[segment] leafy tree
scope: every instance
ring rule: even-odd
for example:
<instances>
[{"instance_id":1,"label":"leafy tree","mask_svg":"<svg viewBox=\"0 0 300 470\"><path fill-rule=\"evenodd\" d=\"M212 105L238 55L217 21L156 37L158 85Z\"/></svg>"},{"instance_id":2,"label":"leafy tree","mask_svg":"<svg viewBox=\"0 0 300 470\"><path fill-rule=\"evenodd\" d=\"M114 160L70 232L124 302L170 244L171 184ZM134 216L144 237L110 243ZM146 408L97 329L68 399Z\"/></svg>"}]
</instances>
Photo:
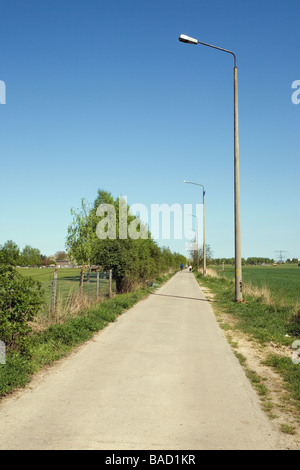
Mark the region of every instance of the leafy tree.
<instances>
[{"instance_id":1,"label":"leafy tree","mask_svg":"<svg viewBox=\"0 0 300 470\"><path fill-rule=\"evenodd\" d=\"M15 266L19 264L20 260L20 252L19 248L16 243L15 244L12 240L8 240L0 249L0 263L3 264Z\"/></svg>"},{"instance_id":2,"label":"leafy tree","mask_svg":"<svg viewBox=\"0 0 300 470\"><path fill-rule=\"evenodd\" d=\"M22 266L40 266L42 263L42 257L40 251L36 248L32 248L31 246L27 245L23 248L23 249L20 255L20 259L19 264Z\"/></svg>"},{"instance_id":3,"label":"leafy tree","mask_svg":"<svg viewBox=\"0 0 300 470\"><path fill-rule=\"evenodd\" d=\"M133 221L137 221L136 227L141 229L145 229L140 221L130 213L129 208L124 198L118 198L114 200L111 194L100 189L94 204L94 214L99 213L98 208L102 206L109 205L114 209L113 215L115 219L115 225L114 229L115 239L106 238L97 240L94 244L93 258L96 263L101 265L106 270L112 269L113 275L116 282L116 287L118 292L123 292L131 290L136 283L144 282L148 278L154 276L153 264L150 260L149 249L149 245L153 244L153 240L140 238L134 239L127 236L127 232L128 228ZM102 219L92 217L91 224L97 223L97 225L103 221L109 224L110 220L109 216L104 212ZM123 218L121 217L126 217L126 224ZM122 233L125 229L126 233Z\"/></svg>"},{"instance_id":4,"label":"leafy tree","mask_svg":"<svg viewBox=\"0 0 300 470\"><path fill-rule=\"evenodd\" d=\"M55 253L55 259L60 260L66 260L68 258L68 254L64 251L59 251Z\"/></svg>"},{"instance_id":5,"label":"leafy tree","mask_svg":"<svg viewBox=\"0 0 300 470\"><path fill-rule=\"evenodd\" d=\"M198 268L203 265L204 260L203 247L197 250L190 250L190 257L195 268ZM207 264L211 262L213 258L213 252L210 246L211 245L206 244L205 246L205 250L206 260Z\"/></svg>"},{"instance_id":6,"label":"leafy tree","mask_svg":"<svg viewBox=\"0 0 300 470\"><path fill-rule=\"evenodd\" d=\"M71 211L74 217L73 222L68 228L67 246L69 255L78 262L91 263L101 265L104 270L112 270L116 284L117 292L123 292L131 290L136 285L153 279L160 273L179 268L178 256L165 249L161 250L151 237L147 227L143 224L139 218L131 214L125 198L114 199L110 192L99 190L93 205L89 206L83 199L81 211ZM129 231L131 236L127 236Z\"/></svg>"},{"instance_id":7,"label":"leafy tree","mask_svg":"<svg viewBox=\"0 0 300 470\"><path fill-rule=\"evenodd\" d=\"M83 198L81 204L81 209L77 210L71 209L71 213L73 216L73 222L68 228L68 233L66 245L67 247L69 258L76 260L80 264L86 264L90 265L91 263L93 247L97 241L96 228L96 216L95 212Z\"/></svg>"},{"instance_id":8,"label":"leafy tree","mask_svg":"<svg viewBox=\"0 0 300 470\"><path fill-rule=\"evenodd\" d=\"M42 261L42 265L44 266L48 266L55 263L53 259L51 259L44 255L41 255Z\"/></svg>"}]
</instances>

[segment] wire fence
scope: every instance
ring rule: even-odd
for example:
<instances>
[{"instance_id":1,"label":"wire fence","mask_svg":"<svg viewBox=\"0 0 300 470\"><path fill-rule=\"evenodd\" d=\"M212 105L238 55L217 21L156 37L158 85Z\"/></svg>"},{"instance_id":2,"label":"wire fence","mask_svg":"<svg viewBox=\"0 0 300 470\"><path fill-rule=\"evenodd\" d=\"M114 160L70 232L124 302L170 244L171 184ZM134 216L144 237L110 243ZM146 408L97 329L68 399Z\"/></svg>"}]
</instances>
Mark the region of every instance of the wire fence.
<instances>
[{"instance_id":1,"label":"wire fence","mask_svg":"<svg viewBox=\"0 0 300 470\"><path fill-rule=\"evenodd\" d=\"M102 299L111 297L115 292L115 284L111 271L106 272L102 271L90 271L86 269L75 269L69 270L61 268L53 270L53 273L47 273L43 276L39 276L45 296L45 302L44 313L53 316L59 311L72 310L78 311L88 304L102 300Z\"/></svg>"}]
</instances>

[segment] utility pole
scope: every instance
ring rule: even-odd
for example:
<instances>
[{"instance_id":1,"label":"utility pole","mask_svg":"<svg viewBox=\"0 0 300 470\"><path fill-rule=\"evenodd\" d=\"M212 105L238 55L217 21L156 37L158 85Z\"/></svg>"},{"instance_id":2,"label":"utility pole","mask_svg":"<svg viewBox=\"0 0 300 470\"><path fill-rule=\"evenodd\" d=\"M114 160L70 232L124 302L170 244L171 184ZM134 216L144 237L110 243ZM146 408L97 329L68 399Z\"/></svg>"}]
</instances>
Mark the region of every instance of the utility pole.
<instances>
[{"instance_id":1,"label":"utility pole","mask_svg":"<svg viewBox=\"0 0 300 470\"><path fill-rule=\"evenodd\" d=\"M285 250L275 250L276 253L279 253L279 259L280 263L283 263L283 253L287 253L287 251Z\"/></svg>"}]
</instances>

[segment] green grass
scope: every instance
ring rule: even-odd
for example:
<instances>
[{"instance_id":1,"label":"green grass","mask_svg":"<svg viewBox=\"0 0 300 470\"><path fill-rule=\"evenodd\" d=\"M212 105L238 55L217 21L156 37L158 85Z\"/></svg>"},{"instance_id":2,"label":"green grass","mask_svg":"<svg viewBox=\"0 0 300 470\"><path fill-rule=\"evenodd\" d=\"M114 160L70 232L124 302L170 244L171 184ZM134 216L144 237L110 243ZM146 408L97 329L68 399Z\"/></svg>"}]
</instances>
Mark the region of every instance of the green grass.
<instances>
[{"instance_id":1,"label":"green grass","mask_svg":"<svg viewBox=\"0 0 300 470\"><path fill-rule=\"evenodd\" d=\"M265 363L271 366L275 369L281 374L284 379L288 389L290 392L292 397L297 403L300 409L300 365L296 364L292 362L291 358L285 357L279 357L275 355L271 355L266 359Z\"/></svg>"},{"instance_id":2,"label":"green grass","mask_svg":"<svg viewBox=\"0 0 300 470\"><path fill-rule=\"evenodd\" d=\"M283 433L292 434L292 435L296 433L296 429L295 427L288 424L281 424L281 430Z\"/></svg>"},{"instance_id":3,"label":"green grass","mask_svg":"<svg viewBox=\"0 0 300 470\"><path fill-rule=\"evenodd\" d=\"M245 284L250 283L255 286L261 287L265 286L269 289L271 294L274 299L275 303L279 303L283 300L286 305L293 305L297 302L300 302L300 266L289 264L280 264L276 266L271 265L267 266L257 266L247 265L242 267L242 277ZM216 267L212 266L220 276L233 280L235 274L235 270L234 266L226 265L224 272L221 267Z\"/></svg>"}]
</instances>

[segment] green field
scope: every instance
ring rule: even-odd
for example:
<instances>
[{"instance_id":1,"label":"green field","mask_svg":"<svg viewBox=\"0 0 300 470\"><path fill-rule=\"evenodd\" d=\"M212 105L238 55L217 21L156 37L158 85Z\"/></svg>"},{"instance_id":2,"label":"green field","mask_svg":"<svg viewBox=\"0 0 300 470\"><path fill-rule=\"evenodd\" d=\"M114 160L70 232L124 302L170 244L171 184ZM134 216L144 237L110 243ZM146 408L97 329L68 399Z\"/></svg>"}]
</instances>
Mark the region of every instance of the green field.
<instances>
[{"instance_id":1,"label":"green field","mask_svg":"<svg viewBox=\"0 0 300 470\"><path fill-rule=\"evenodd\" d=\"M249 265L243 266L242 271L243 284L251 284L254 286L263 287L267 287L276 303L283 303L286 305L295 305L298 301L300 304L300 269L297 265L285 264L279 264L276 266L271 265L267 266L257 266ZM223 272L222 267L216 267L212 266L219 276L234 280L234 274L235 270L234 266L226 265Z\"/></svg>"}]
</instances>

